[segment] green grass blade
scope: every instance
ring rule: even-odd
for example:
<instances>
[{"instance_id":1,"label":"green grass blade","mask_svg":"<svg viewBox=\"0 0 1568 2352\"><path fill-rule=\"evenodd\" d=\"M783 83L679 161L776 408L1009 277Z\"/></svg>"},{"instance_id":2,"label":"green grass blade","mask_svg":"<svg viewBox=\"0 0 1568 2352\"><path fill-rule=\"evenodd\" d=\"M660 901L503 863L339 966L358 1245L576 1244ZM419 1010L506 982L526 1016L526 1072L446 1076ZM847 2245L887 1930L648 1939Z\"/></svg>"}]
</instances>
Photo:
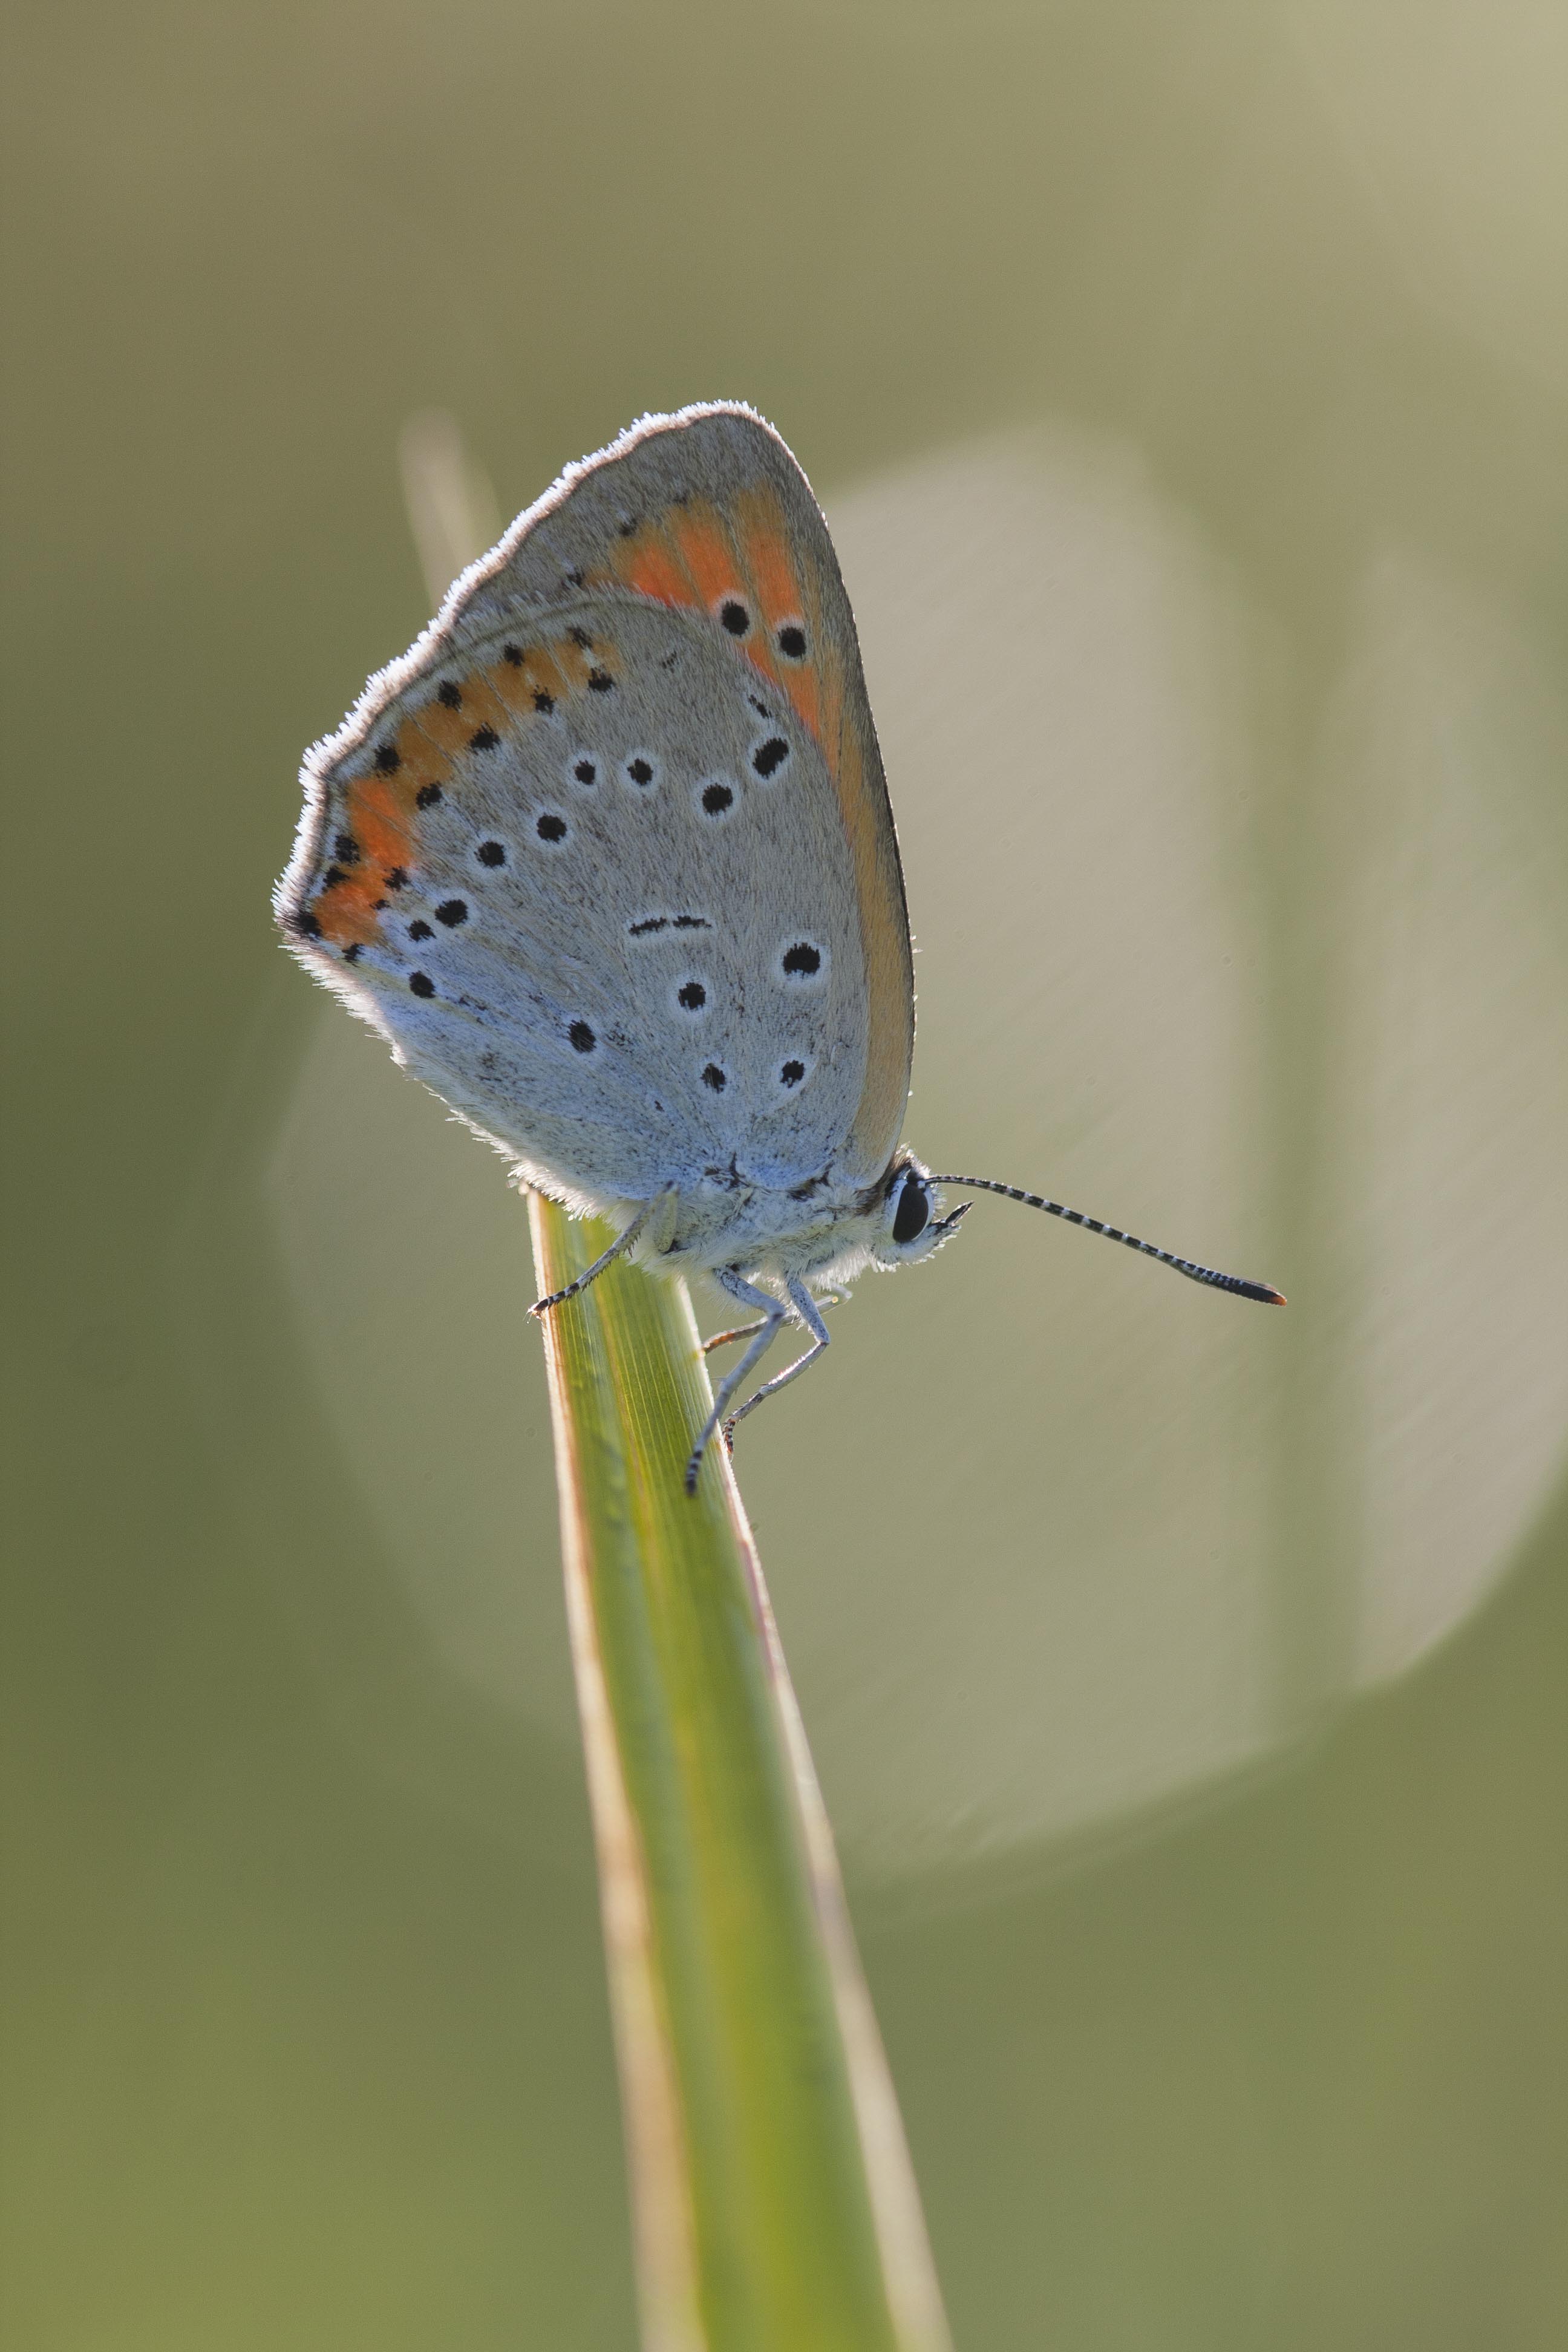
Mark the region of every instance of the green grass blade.
<instances>
[{"instance_id":1,"label":"green grass blade","mask_svg":"<svg viewBox=\"0 0 1568 2352\"><path fill-rule=\"evenodd\" d=\"M647 2352L942 2352L948 2340L899 2116L847 1923L833 1848L750 1531L727 1457L710 1451L695 1501L683 1495L681 1469L711 1397L687 1291L621 1262L545 1321L574 1656L595 1826ZM541 1291L563 1287L612 1238L534 1195L530 1206Z\"/></svg>"}]
</instances>

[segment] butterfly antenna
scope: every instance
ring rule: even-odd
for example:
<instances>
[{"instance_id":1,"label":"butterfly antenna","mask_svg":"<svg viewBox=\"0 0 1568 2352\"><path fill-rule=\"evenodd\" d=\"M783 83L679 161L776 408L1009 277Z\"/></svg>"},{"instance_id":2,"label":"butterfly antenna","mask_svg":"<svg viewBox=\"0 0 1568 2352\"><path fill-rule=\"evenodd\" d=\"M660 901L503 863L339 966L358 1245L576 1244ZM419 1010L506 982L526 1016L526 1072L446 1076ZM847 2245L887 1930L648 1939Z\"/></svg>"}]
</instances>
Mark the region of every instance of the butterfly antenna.
<instances>
[{"instance_id":1,"label":"butterfly antenna","mask_svg":"<svg viewBox=\"0 0 1568 2352\"><path fill-rule=\"evenodd\" d=\"M1053 1201L1013 1186L970 1175L931 1175L927 1179L931 1184L963 1186L998 1194L1091 1231L1166 1265L1194 1282L1261 1303L1286 1305L1285 1295L1272 1287L1201 1265Z\"/></svg>"}]
</instances>

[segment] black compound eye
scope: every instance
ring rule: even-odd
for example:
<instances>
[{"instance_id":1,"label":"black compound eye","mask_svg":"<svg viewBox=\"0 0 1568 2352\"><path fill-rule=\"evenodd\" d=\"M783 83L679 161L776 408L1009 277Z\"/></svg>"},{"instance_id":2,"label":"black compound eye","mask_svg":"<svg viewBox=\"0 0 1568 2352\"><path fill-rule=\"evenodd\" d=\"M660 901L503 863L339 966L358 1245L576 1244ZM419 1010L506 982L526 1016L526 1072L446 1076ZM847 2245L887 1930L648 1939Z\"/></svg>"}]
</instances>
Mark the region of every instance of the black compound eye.
<instances>
[{"instance_id":1,"label":"black compound eye","mask_svg":"<svg viewBox=\"0 0 1568 2352\"><path fill-rule=\"evenodd\" d=\"M905 1245L918 1237L927 1225L931 1213L929 1197L921 1180L911 1171L904 1178L894 1218L892 1238L895 1244Z\"/></svg>"}]
</instances>

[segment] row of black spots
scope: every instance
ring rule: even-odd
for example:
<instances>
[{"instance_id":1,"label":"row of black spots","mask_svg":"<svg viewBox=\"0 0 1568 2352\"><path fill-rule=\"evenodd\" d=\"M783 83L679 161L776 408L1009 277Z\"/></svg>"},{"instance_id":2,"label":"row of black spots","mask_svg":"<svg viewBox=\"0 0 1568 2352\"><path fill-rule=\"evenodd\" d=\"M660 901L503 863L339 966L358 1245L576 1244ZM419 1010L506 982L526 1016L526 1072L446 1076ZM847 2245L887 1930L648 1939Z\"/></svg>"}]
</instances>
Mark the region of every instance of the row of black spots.
<instances>
[{"instance_id":1,"label":"row of black spots","mask_svg":"<svg viewBox=\"0 0 1568 2352\"><path fill-rule=\"evenodd\" d=\"M666 931L711 930L713 927L710 919L688 912L673 916L651 915L636 919L627 926L628 936L635 938L651 937Z\"/></svg>"},{"instance_id":2,"label":"row of black spots","mask_svg":"<svg viewBox=\"0 0 1568 2352\"><path fill-rule=\"evenodd\" d=\"M711 820L721 820L730 815L736 803L736 790L731 784L721 779L713 779L700 783L696 790L697 803L702 814Z\"/></svg>"},{"instance_id":3,"label":"row of black spots","mask_svg":"<svg viewBox=\"0 0 1568 2352\"><path fill-rule=\"evenodd\" d=\"M463 705L463 690L454 679L446 679L437 688L435 700L443 708L449 710L458 710ZM468 738L468 749L479 751L487 751L499 747L500 737L493 728L482 723Z\"/></svg>"},{"instance_id":4,"label":"row of black spots","mask_svg":"<svg viewBox=\"0 0 1568 2352\"><path fill-rule=\"evenodd\" d=\"M557 810L544 809L534 819L533 835L548 849L560 848L571 839L574 831L569 818ZM492 836L482 839L473 845L471 854L479 866L492 872L505 867L510 862L510 848L505 841ZM401 888L406 885L408 877L405 869L395 868L388 877L389 887ZM465 905L463 916L441 919L462 920L468 912ZM464 904L459 899L446 902L452 907Z\"/></svg>"},{"instance_id":5,"label":"row of black spots","mask_svg":"<svg viewBox=\"0 0 1568 2352\"><path fill-rule=\"evenodd\" d=\"M653 792L661 781L662 768L655 754L637 748L628 753L621 762L619 772L624 782L640 796ZM602 772L599 762L588 753L581 753L569 762L568 773L572 782L584 790L595 789Z\"/></svg>"},{"instance_id":6,"label":"row of black spots","mask_svg":"<svg viewBox=\"0 0 1568 2352\"><path fill-rule=\"evenodd\" d=\"M615 691L616 680L600 663L590 667L586 679L588 690L603 695ZM542 717L550 717L557 708L556 698L543 688L534 690L531 707ZM526 658L524 649L521 645L509 642L502 646L502 657L510 667L521 667ZM595 643L588 633L578 626L567 632L573 642L584 651L592 651Z\"/></svg>"},{"instance_id":7,"label":"row of black spots","mask_svg":"<svg viewBox=\"0 0 1568 2352\"><path fill-rule=\"evenodd\" d=\"M468 922L470 911L468 902L460 897L452 897L442 901L433 908L437 921L447 930L455 930ZM417 943L436 939L437 934L428 921L422 916L410 921L407 927L408 937Z\"/></svg>"},{"instance_id":8,"label":"row of black spots","mask_svg":"<svg viewBox=\"0 0 1568 2352\"><path fill-rule=\"evenodd\" d=\"M807 641L804 625L798 618L789 618L774 626L772 642L778 652L787 662L797 664L806 659ZM717 616L725 632L738 641L744 641L752 635L754 625L752 612L743 600L731 596L721 600L717 608Z\"/></svg>"},{"instance_id":9,"label":"row of black spots","mask_svg":"<svg viewBox=\"0 0 1568 2352\"><path fill-rule=\"evenodd\" d=\"M791 755L791 746L785 738L774 733L752 748L749 763L759 779L766 782L779 772Z\"/></svg>"},{"instance_id":10,"label":"row of black spots","mask_svg":"<svg viewBox=\"0 0 1568 2352\"><path fill-rule=\"evenodd\" d=\"M810 1064L801 1056L792 1055L782 1063L777 1073L777 1083L783 1094L791 1095L797 1091L808 1076ZM700 1074L701 1084L714 1094L723 1094L729 1084L729 1074L720 1063L710 1061L702 1067Z\"/></svg>"}]
</instances>

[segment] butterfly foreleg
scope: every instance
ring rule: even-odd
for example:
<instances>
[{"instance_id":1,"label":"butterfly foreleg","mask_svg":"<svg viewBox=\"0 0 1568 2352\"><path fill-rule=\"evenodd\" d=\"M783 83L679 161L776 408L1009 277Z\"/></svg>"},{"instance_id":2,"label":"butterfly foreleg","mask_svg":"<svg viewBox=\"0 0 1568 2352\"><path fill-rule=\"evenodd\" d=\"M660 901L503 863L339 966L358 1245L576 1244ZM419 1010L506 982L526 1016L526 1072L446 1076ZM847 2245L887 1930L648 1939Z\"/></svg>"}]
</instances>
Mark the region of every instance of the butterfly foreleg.
<instances>
[{"instance_id":1,"label":"butterfly foreleg","mask_svg":"<svg viewBox=\"0 0 1568 2352\"><path fill-rule=\"evenodd\" d=\"M671 1196L668 1190L656 1194L643 1205L632 1221L602 1255L572 1282L558 1291L535 1301L527 1311L537 1318L582 1292L634 1244L656 1211L661 1209Z\"/></svg>"},{"instance_id":2,"label":"butterfly foreleg","mask_svg":"<svg viewBox=\"0 0 1568 2352\"><path fill-rule=\"evenodd\" d=\"M724 1345L749 1339L763 1328L762 1322L754 1322L717 1332L702 1341L702 1353L707 1354ZM844 1302L847 1294L835 1289L829 1289L816 1296L815 1304L820 1308L826 1308Z\"/></svg>"},{"instance_id":3,"label":"butterfly foreleg","mask_svg":"<svg viewBox=\"0 0 1568 2352\"><path fill-rule=\"evenodd\" d=\"M704 1451L721 1425L732 1397L763 1355L787 1316L784 1306L769 1293L750 1283L733 1268L718 1269L713 1278L726 1293L742 1306L764 1310L760 1319L748 1328L751 1341L741 1360L720 1387L711 1411L695 1444L687 1465L684 1482L687 1494L694 1496Z\"/></svg>"},{"instance_id":4,"label":"butterfly foreleg","mask_svg":"<svg viewBox=\"0 0 1568 2352\"><path fill-rule=\"evenodd\" d=\"M814 1343L784 1370L756 1391L724 1423L725 1443L732 1444L733 1433L739 1421L798 1377L807 1367L816 1361L830 1343L830 1336L818 1310L819 1302L814 1299L799 1279L792 1276L785 1283L792 1306Z\"/></svg>"}]
</instances>

